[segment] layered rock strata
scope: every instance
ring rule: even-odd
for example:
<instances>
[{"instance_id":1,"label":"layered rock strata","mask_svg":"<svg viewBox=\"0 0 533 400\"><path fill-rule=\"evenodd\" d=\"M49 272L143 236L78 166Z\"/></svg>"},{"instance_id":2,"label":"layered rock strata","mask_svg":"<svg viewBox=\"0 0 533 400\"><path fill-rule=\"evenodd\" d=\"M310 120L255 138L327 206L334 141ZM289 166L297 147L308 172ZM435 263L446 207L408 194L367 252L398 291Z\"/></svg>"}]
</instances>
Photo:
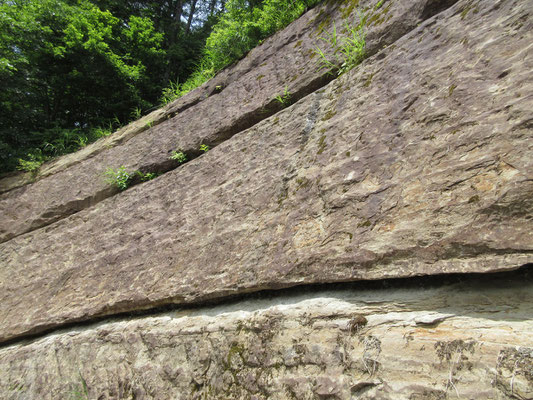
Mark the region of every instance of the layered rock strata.
<instances>
[{"instance_id":1,"label":"layered rock strata","mask_svg":"<svg viewBox=\"0 0 533 400\"><path fill-rule=\"evenodd\" d=\"M1 341L64 324L125 311L154 307L169 303L191 303L238 293L310 283L370 279L456 272L484 272L514 269L533 260L533 234L530 228L533 205L531 118L533 85L530 78L531 52L531 3L503 1L497 4L462 2L431 19L361 65L315 93L216 147L206 154L153 181L140 185L51 225L0 244L0 295Z\"/></svg>"},{"instance_id":2,"label":"layered rock strata","mask_svg":"<svg viewBox=\"0 0 533 400\"><path fill-rule=\"evenodd\" d=\"M340 27L347 22L358 21L359 16L366 15L369 21L366 25L366 52L372 55L383 47L390 44L428 17L439 11L449 1L415 0L398 0L376 9L374 1L363 0L359 2L330 2L309 12L286 29L270 38L241 61L204 85L161 110L156 111L107 138L75 154L63 157L43 168L39 179L34 183L0 194L0 242L47 225L95 204L106 198L117 194L118 189L105 182L106 169L124 166L128 171L165 172L177 167L179 163L169 158L173 150L181 150L191 159L201 154L199 147L203 144L213 147L280 110L282 104L275 97L288 92L293 103L332 80L334 76L321 69L315 47L320 45L326 57L332 57L333 49L320 39L335 25ZM22 184L6 180L4 191Z\"/></svg>"},{"instance_id":3,"label":"layered rock strata","mask_svg":"<svg viewBox=\"0 0 533 400\"><path fill-rule=\"evenodd\" d=\"M109 321L56 333L27 344L18 344L0 349L0 365L10 367L0 370L0 398L8 400L37 399L134 399L143 400L236 399L273 400L296 399L386 399L394 400L463 399L533 399L533 321L530 314L533 301L533 282L530 269L515 273L485 277L473 276L429 281L424 279L383 285L361 285L278 293L273 297L250 298L225 305L181 310L148 317Z\"/></svg>"},{"instance_id":4,"label":"layered rock strata","mask_svg":"<svg viewBox=\"0 0 533 400\"><path fill-rule=\"evenodd\" d=\"M532 317L533 209L533 80L533 3L515 0L484 1L396 1L329 3L310 12L210 82L156 114L159 124L148 129L140 122L80 155L67 156L46 167L42 180L2 193L0 260L0 399L448 399L533 399L533 321ZM367 37L371 57L338 79L316 71L316 64L307 62L318 37L332 25L363 10L368 14ZM97 179L105 167L123 165L131 169L167 171L161 177L119 193ZM287 88L300 100L284 109L272 99ZM178 147L195 159L177 168L167 158ZM199 156L200 143L213 145L211 151Z\"/></svg>"}]
</instances>

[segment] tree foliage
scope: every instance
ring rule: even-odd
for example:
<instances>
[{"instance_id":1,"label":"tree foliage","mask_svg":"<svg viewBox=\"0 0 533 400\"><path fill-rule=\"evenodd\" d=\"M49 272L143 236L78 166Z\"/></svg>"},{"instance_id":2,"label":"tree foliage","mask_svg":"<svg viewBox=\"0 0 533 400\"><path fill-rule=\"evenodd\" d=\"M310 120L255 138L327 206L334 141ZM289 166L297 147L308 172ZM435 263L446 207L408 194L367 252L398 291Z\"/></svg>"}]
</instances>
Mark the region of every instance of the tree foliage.
<instances>
[{"instance_id":1,"label":"tree foliage","mask_svg":"<svg viewBox=\"0 0 533 400\"><path fill-rule=\"evenodd\" d=\"M261 3L254 3L244 0L229 0L226 6L226 11L207 40L205 50L204 62L208 62L215 71L219 70L242 57L262 40L284 27L298 17L309 7L317 3L317 0L266 0Z\"/></svg>"},{"instance_id":2,"label":"tree foliage","mask_svg":"<svg viewBox=\"0 0 533 400\"><path fill-rule=\"evenodd\" d=\"M151 19L132 15L125 25L108 11L103 11L88 1L83 0L67 2L59 0L26 0L4 2L0 7L0 134L0 154L3 170L12 169L15 158L23 152L31 152L34 157L59 154L83 144L91 139L90 129L116 121L125 122L134 107L149 105L158 95L158 91L152 88L149 77L154 74L161 74L164 66L164 53L161 48L163 35L155 31Z\"/></svg>"},{"instance_id":3,"label":"tree foliage","mask_svg":"<svg viewBox=\"0 0 533 400\"><path fill-rule=\"evenodd\" d=\"M321 0L228 0L223 13L214 27L206 42L202 57L197 67L188 80L182 84L172 84L163 91L162 102L167 103L183 95L211 78L217 72L241 58L264 39L284 27L297 18L307 9L317 4Z\"/></svg>"},{"instance_id":4,"label":"tree foliage","mask_svg":"<svg viewBox=\"0 0 533 400\"><path fill-rule=\"evenodd\" d=\"M287 24L319 0L227 0L156 0L0 0L0 173L20 168L33 171L46 159L75 150L111 132L117 127L157 107L163 92L163 100L169 101L201 84L219 70L243 56L261 40Z\"/></svg>"}]
</instances>

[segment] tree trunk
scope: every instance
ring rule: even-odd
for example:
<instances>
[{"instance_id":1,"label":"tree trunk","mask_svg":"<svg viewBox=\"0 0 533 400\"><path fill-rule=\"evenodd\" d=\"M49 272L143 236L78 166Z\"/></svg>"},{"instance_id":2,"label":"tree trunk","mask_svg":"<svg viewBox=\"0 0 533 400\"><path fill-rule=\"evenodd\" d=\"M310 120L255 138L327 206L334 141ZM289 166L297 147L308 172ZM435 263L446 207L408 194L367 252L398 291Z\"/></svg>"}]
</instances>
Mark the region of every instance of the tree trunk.
<instances>
[{"instance_id":1,"label":"tree trunk","mask_svg":"<svg viewBox=\"0 0 533 400\"><path fill-rule=\"evenodd\" d=\"M210 1L209 10L209 15L213 16L216 7L217 1L218 0L212 0Z\"/></svg>"},{"instance_id":2,"label":"tree trunk","mask_svg":"<svg viewBox=\"0 0 533 400\"><path fill-rule=\"evenodd\" d=\"M183 13L183 0L177 0L176 3L174 10L174 19L178 25L179 24L181 23L181 17Z\"/></svg>"},{"instance_id":3,"label":"tree trunk","mask_svg":"<svg viewBox=\"0 0 533 400\"><path fill-rule=\"evenodd\" d=\"M191 1L190 12L188 18L186 30L186 34L188 35L190 31L191 26L194 14L197 1L198 0L193 0Z\"/></svg>"}]
</instances>

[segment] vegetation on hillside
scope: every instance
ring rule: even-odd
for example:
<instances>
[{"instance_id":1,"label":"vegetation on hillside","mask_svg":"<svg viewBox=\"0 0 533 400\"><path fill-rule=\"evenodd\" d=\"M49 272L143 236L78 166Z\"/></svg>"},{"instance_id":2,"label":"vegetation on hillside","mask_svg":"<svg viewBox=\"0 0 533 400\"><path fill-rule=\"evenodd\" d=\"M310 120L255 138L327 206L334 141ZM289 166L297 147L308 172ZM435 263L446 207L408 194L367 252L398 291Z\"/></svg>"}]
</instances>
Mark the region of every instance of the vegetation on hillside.
<instances>
[{"instance_id":1,"label":"vegetation on hillside","mask_svg":"<svg viewBox=\"0 0 533 400\"><path fill-rule=\"evenodd\" d=\"M317 4L321 0L266 0L254 3L246 0L229 0L226 4L225 11L220 18L206 42L203 55L197 68L188 80L182 84L173 84L163 91L162 103L167 103L185 94L211 78L220 70L244 56L247 52L256 46L264 39L281 29L297 18L307 9Z\"/></svg>"},{"instance_id":2,"label":"vegetation on hillside","mask_svg":"<svg viewBox=\"0 0 533 400\"><path fill-rule=\"evenodd\" d=\"M317 0L214 0L0 0L0 173L17 169L36 170L43 161L76 150L101 137L107 135L120 126L158 107L161 101L169 101L192 89L211 77L218 71L243 56L263 39L299 16L306 8L315 4Z\"/></svg>"}]
</instances>

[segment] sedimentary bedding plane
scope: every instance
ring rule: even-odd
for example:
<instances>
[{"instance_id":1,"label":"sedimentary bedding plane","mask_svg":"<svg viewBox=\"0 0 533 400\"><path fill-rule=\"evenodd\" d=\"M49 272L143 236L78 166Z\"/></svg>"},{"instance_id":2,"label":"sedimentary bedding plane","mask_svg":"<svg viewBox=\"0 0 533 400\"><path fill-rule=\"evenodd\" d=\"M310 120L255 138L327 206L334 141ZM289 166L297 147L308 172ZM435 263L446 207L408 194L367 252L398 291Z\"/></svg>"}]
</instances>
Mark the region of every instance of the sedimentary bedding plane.
<instances>
[{"instance_id":1,"label":"sedimentary bedding plane","mask_svg":"<svg viewBox=\"0 0 533 400\"><path fill-rule=\"evenodd\" d=\"M380 398L391 399L470 398L474 399L533 398L531 288L533 192L533 80L533 3L521 1L392 1L329 2L310 11L203 86L153 115L158 124L143 128L141 122L77 155L67 156L46 167L34 183L3 182L0 255L0 395L1 399L70 399L77 394L88 399L203 399ZM315 46L333 25L366 15L367 59L341 76L317 70ZM120 192L102 181L105 168L123 166L131 170L165 172L157 178ZM179 166L168 157L178 149L190 155L190 161ZM277 99L291 92L291 105ZM201 143L211 146L206 154L199 151ZM332 58L336 49L323 49Z\"/></svg>"}]
</instances>

